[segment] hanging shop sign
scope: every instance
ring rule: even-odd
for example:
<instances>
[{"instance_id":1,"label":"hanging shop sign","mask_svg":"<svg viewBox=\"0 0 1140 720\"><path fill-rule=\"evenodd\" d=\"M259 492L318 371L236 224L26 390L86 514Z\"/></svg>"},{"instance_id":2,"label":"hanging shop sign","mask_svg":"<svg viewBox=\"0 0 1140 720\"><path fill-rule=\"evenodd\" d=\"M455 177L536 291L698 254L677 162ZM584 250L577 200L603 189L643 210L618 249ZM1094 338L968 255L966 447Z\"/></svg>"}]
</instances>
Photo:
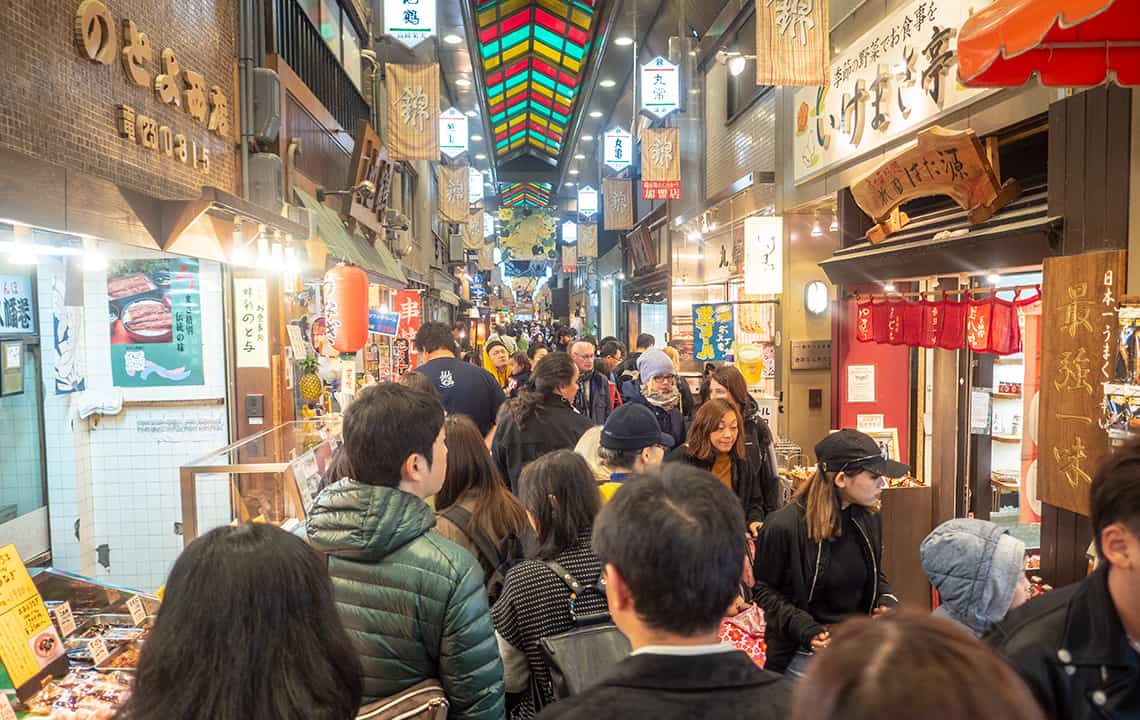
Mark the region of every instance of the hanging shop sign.
<instances>
[{"instance_id":1,"label":"hanging shop sign","mask_svg":"<svg viewBox=\"0 0 1140 720\"><path fill-rule=\"evenodd\" d=\"M468 119L465 114L452 107L442 113L439 119L440 150L446 157L454 158L468 151Z\"/></svg>"},{"instance_id":2,"label":"hanging shop sign","mask_svg":"<svg viewBox=\"0 0 1140 720\"><path fill-rule=\"evenodd\" d=\"M619 172L631 165L633 148L633 139L631 134L622 128L614 128L604 133L604 164L615 171Z\"/></svg>"},{"instance_id":3,"label":"hanging shop sign","mask_svg":"<svg viewBox=\"0 0 1140 720\"><path fill-rule=\"evenodd\" d=\"M1089 489L1096 464L1110 452L1108 437L1099 424L1104 400L1103 384L1112 381L1118 304L1124 288L1127 254L1121 250L1044 259L1042 323L1041 379L1038 431L1038 496L1042 502L1085 515L1089 514Z\"/></svg>"},{"instance_id":4,"label":"hanging shop sign","mask_svg":"<svg viewBox=\"0 0 1140 720\"><path fill-rule=\"evenodd\" d=\"M642 154L642 200L678 200L681 196L681 172L679 138L679 128L658 128L644 130L641 144Z\"/></svg>"},{"instance_id":5,"label":"hanging shop sign","mask_svg":"<svg viewBox=\"0 0 1140 720\"><path fill-rule=\"evenodd\" d=\"M413 47L436 33L436 0L384 0L384 33L409 47Z\"/></svg>"},{"instance_id":6,"label":"hanging shop sign","mask_svg":"<svg viewBox=\"0 0 1140 720\"><path fill-rule=\"evenodd\" d=\"M639 272L657 267L658 262L658 253L656 243L646 224L642 224L625 236L628 250L635 272Z\"/></svg>"},{"instance_id":7,"label":"hanging shop sign","mask_svg":"<svg viewBox=\"0 0 1140 720\"><path fill-rule=\"evenodd\" d=\"M150 92L138 92L139 98L184 111L189 117L191 127L196 125L224 140L231 140L232 130L227 94L221 85L210 85L201 73L181 64L173 48L167 47L160 50L151 44L149 36L130 19L123 19L121 25L117 24L107 5L100 0L84 0L77 5L73 25L73 43L81 58L94 64L111 65L118 59L128 83ZM116 104L114 116L119 136L144 149L205 172L210 171L210 154L205 144L187 135L183 128L163 125L148 110L132 101Z\"/></svg>"},{"instance_id":8,"label":"hanging shop sign","mask_svg":"<svg viewBox=\"0 0 1140 720\"><path fill-rule=\"evenodd\" d=\"M793 156L795 182L800 183L838 164L852 160L911 132L946 113L977 99L985 90L963 88L957 84L957 31L968 17L972 3L962 0L913 0L884 19L831 62L829 87L803 88L795 93L795 149Z\"/></svg>"},{"instance_id":9,"label":"hanging shop sign","mask_svg":"<svg viewBox=\"0 0 1140 720\"><path fill-rule=\"evenodd\" d=\"M879 225L866 234L871 243L881 242L888 235L906 225L909 219L899 208L904 203L917 198L944 195L948 196L967 212L971 223L982 223L1019 195L1020 185L1012 178L1002 185L974 132L970 130L957 132L933 126L919 133L916 145L893 158L852 184L851 191L858 206Z\"/></svg>"},{"instance_id":10,"label":"hanging shop sign","mask_svg":"<svg viewBox=\"0 0 1140 720\"><path fill-rule=\"evenodd\" d=\"M440 157L438 120L440 103L439 64L413 65L402 65L388 63L385 68L390 87L387 97L387 108L389 155L393 161L412 160L424 160L437 161Z\"/></svg>"},{"instance_id":11,"label":"hanging shop sign","mask_svg":"<svg viewBox=\"0 0 1140 720\"><path fill-rule=\"evenodd\" d=\"M485 211L482 213L483 221L483 238L485 239L495 234L495 217L490 213Z\"/></svg>"},{"instance_id":12,"label":"hanging shop sign","mask_svg":"<svg viewBox=\"0 0 1140 720\"><path fill-rule=\"evenodd\" d=\"M598 191L591 186L587 185L579 189L577 195L577 210L579 215L586 217L592 217L598 212Z\"/></svg>"},{"instance_id":13,"label":"hanging shop sign","mask_svg":"<svg viewBox=\"0 0 1140 720\"><path fill-rule=\"evenodd\" d=\"M598 231L597 224L593 223L578 225L578 240L579 256L583 258L596 258L598 254Z\"/></svg>"},{"instance_id":14,"label":"hanging shop sign","mask_svg":"<svg viewBox=\"0 0 1140 720\"><path fill-rule=\"evenodd\" d=\"M383 335L393 337L397 335L400 316L399 313L391 312L383 312L378 309L370 309L368 322L369 328L369 332Z\"/></svg>"},{"instance_id":15,"label":"hanging shop sign","mask_svg":"<svg viewBox=\"0 0 1140 720\"><path fill-rule=\"evenodd\" d=\"M415 367L415 353L411 351L411 346L421 326L422 318L422 309L421 292L417 290L401 290L396 293L394 303L395 310L399 315L399 325L397 335L398 341L402 341L407 345L397 351L397 360L401 375L411 368Z\"/></svg>"},{"instance_id":16,"label":"hanging shop sign","mask_svg":"<svg viewBox=\"0 0 1140 720\"><path fill-rule=\"evenodd\" d=\"M464 250L472 252L478 252L482 247L484 243L484 211L477 209L469 214L467 220L462 227Z\"/></svg>"},{"instance_id":17,"label":"hanging shop sign","mask_svg":"<svg viewBox=\"0 0 1140 720\"><path fill-rule=\"evenodd\" d=\"M27 701L41 690L43 685L52 675L61 676L68 671L67 650L53 623L48 611L15 546L7 545L0 549L0 660L20 701Z\"/></svg>"},{"instance_id":18,"label":"hanging shop sign","mask_svg":"<svg viewBox=\"0 0 1140 720\"><path fill-rule=\"evenodd\" d=\"M365 346L368 332L369 286L367 274L360 268L339 263L325 274L323 287L326 340L332 349L341 354L354 354Z\"/></svg>"},{"instance_id":19,"label":"hanging shop sign","mask_svg":"<svg viewBox=\"0 0 1140 720\"><path fill-rule=\"evenodd\" d=\"M577 269L577 248L573 246L562 246L562 271L568 273L575 272Z\"/></svg>"},{"instance_id":20,"label":"hanging shop sign","mask_svg":"<svg viewBox=\"0 0 1140 720\"><path fill-rule=\"evenodd\" d=\"M494 253L495 247L493 243L485 243L479 250L477 266L480 271L491 271L494 267Z\"/></svg>"},{"instance_id":21,"label":"hanging shop sign","mask_svg":"<svg viewBox=\"0 0 1140 720\"><path fill-rule=\"evenodd\" d=\"M0 275L0 334L32 334L36 332L30 277L25 276L12 275Z\"/></svg>"},{"instance_id":22,"label":"hanging shop sign","mask_svg":"<svg viewBox=\"0 0 1140 720\"><path fill-rule=\"evenodd\" d=\"M783 270L782 255L783 233L782 216L755 216L744 219L744 273L745 293L751 295L777 295L783 293Z\"/></svg>"},{"instance_id":23,"label":"hanging shop sign","mask_svg":"<svg viewBox=\"0 0 1140 720\"><path fill-rule=\"evenodd\" d=\"M735 334L733 305L726 303L719 304L696 304L692 306L694 334L694 359L701 362L724 362L732 348Z\"/></svg>"},{"instance_id":24,"label":"hanging shop sign","mask_svg":"<svg viewBox=\"0 0 1140 720\"><path fill-rule=\"evenodd\" d=\"M659 118L663 118L679 108L680 104L679 76L678 67L659 55L641 68L642 108Z\"/></svg>"},{"instance_id":25,"label":"hanging shop sign","mask_svg":"<svg viewBox=\"0 0 1140 720\"><path fill-rule=\"evenodd\" d=\"M769 1L756 3L757 85L813 87L828 85L829 35L828 0L798 0L790 2L775 2Z\"/></svg>"},{"instance_id":26,"label":"hanging shop sign","mask_svg":"<svg viewBox=\"0 0 1140 720\"><path fill-rule=\"evenodd\" d=\"M111 314L110 333L112 380L115 387L163 387L204 385L202 319L198 260L184 258L155 260L123 260L112 263L108 271L107 289Z\"/></svg>"},{"instance_id":27,"label":"hanging shop sign","mask_svg":"<svg viewBox=\"0 0 1140 720\"><path fill-rule=\"evenodd\" d=\"M236 363L237 368L270 368L269 356L268 315L268 298L267 281L263 278L234 278L234 288L236 299L235 317L236 321L235 333L237 346Z\"/></svg>"},{"instance_id":28,"label":"hanging shop sign","mask_svg":"<svg viewBox=\"0 0 1140 720\"><path fill-rule=\"evenodd\" d=\"M604 210L604 230L628 230L634 226L634 203L632 186L633 180L608 178L602 180L602 192L605 205Z\"/></svg>"},{"instance_id":29,"label":"hanging shop sign","mask_svg":"<svg viewBox=\"0 0 1140 720\"><path fill-rule=\"evenodd\" d=\"M468 202L473 205L482 203L484 199L484 177L482 172L470 166L468 173L469 173L468 184Z\"/></svg>"},{"instance_id":30,"label":"hanging shop sign","mask_svg":"<svg viewBox=\"0 0 1140 720\"><path fill-rule=\"evenodd\" d=\"M437 168L439 215L442 221L454 223L467 223L469 214L468 191L469 174L467 165L449 166L440 164Z\"/></svg>"},{"instance_id":31,"label":"hanging shop sign","mask_svg":"<svg viewBox=\"0 0 1140 720\"><path fill-rule=\"evenodd\" d=\"M350 187L357 187L368 181L376 192L352 193L346 198L343 212L359 222L373 232L381 235L385 232L384 215L389 203L396 164L389 159L388 152L375 130L366 121L362 120L358 123L348 182Z\"/></svg>"},{"instance_id":32,"label":"hanging shop sign","mask_svg":"<svg viewBox=\"0 0 1140 720\"><path fill-rule=\"evenodd\" d=\"M572 245L577 243L578 237L578 224L572 221L567 221L562 224L561 229L562 243L565 245Z\"/></svg>"}]
</instances>

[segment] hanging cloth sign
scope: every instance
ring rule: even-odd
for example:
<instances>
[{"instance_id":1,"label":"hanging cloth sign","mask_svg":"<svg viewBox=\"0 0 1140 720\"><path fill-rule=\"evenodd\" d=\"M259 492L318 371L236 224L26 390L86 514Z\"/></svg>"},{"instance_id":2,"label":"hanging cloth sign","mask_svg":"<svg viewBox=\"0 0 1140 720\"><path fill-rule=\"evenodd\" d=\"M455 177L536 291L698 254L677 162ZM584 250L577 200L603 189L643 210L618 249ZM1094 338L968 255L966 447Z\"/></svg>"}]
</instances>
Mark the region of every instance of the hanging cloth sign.
<instances>
[{"instance_id":1,"label":"hanging cloth sign","mask_svg":"<svg viewBox=\"0 0 1140 720\"><path fill-rule=\"evenodd\" d=\"M967 319L967 307L968 303L966 300L954 301L944 298L942 302L942 328L938 346L942 349L955 350L962 349L965 339Z\"/></svg>"},{"instance_id":2,"label":"hanging cloth sign","mask_svg":"<svg viewBox=\"0 0 1140 720\"><path fill-rule=\"evenodd\" d=\"M904 301L902 326L902 344L911 347L920 347L923 328L923 313L924 307L921 302Z\"/></svg>"},{"instance_id":3,"label":"hanging cloth sign","mask_svg":"<svg viewBox=\"0 0 1140 720\"><path fill-rule=\"evenodd\" d=\"M477 209L470 213L466 222L463 226L463 241L465 250L470 251L477 252L481 250L484 244L484 238L483 234L484 226L484 214L482 210Z\"/></svg>"},{"instance_id":4,"label":"hanging cloth sign","mask_svg":"<svg viewBox=\"0 0 1140 720\"><path fill-rule=\"evenodd\" d=\"M598 240L597 225L593 223L588 224L580 224L578 227L578 240L579 256L582 258L596 258L598 254Z\"/></svg>"},{"instance_id":5,"label":"hanging cloth sign","mask_svg":"<svg viewBox=\"0 0 1140 720\"><path fill-rule=\"evenodd\" d=\"M762 0L756 3L756 81L757 85L774 86L825 87L829 84L828 79L830 58L828 0L798 0L793 2Z\"/></svg>"},{"instance_id":6,"label":"hanging cloth sign","mask_svg":"<svg viewBox=\"0 0 1140 720\"><path fill-rule=\"evenodd\" d=\"M634 225L634 215L632 185L633 180L619 179L603 179L604 225L604 230L625 230L632 229Z\"/></svg>"},{"instance_id":7,"label":"hanging cloth sign","mask_svg":"<svg viewBox=\"0 0 1140 720\"><path fill-rule=\"evenodd\" d=\"M440 155L438 122L440 102L439 73L439 64L417 65L386 64L385 69L389 83L389 92L387 96L387 109L389 156L392 161L411 160L437 161Z\"/></svg>"},{"instance_id":8,"label":"hanging cloth sign","mask_svg":"<svg viewBox=\"0 0 1140 720\"><path fill-rule=\"evenodd\" d=\"M493 269L494 265L494 249L495 247L493 243L486 243L479 249L478 262L478 269L481 271L489 271Z\"/></svg>"},{"instance_id":9,"label":"hanging cloth sign","mask_svg":"<svg viewBox=\"0 0 1140 720\"><path fill-rule=\"evenodd\" d=\"M641 144L642 156L642 200L677 200L681 198L681 175L679 147L679 128L657 128L644 130Z\"/></svg>"},{"instance_id":10,"label":"hanging cloth sign","mask_svg":"<svg viewBox=\"0 0 1140 720\"><path fill-rule=\"evenodd\" d=\"M941 340L944 317L944 302L935 300L925 299L922 302L922 326L919 346L926 348L938 348Z\"/></svg>"},{"instance_id":11,"label":"hanging cloth sign","mask_svg":"<svg viewBox=\"0 0 1140 720\"><path fill-rule=\"evenodd\" d=\"M577 271L577 248L573 246L562 246L562 270L568 273Z\"/></svg>"},{"instance_id":12,"label":"hanging cloth sign","mask_svg":"<svg viewBox=\"0 0 1140 720\"><path fill-rule=\"evenodd\" d=\"M439 194L439 211L440 219L446 222L459 223L467 223L469 215L468 190L469 173L467 165L451 166L439 165L437 171Z\"/></svg>"},{"instance_id":13,"label":"hanging cloth sign","mask_svg":"<svg viewBox=\"0 0 1140 720\"><path fill-rule=\"evenodd\" d=\"M873 301L869 299L856 303L856 339L860 342L874 342L873 323L873 310L872 312Z\"/></svg>"},{"instance_id":14,"label":"hanging cloth sign","mask_svg":"<svg viewBox=\"0 0 1140 720\"><path fill-rule=\"evenodd\" d=\"M904 316L904 301L900 299L891 299L886 303L887 313L887 342L892 345L902 345L904 340L903 326Z\"/></svg>"}]
</instances>

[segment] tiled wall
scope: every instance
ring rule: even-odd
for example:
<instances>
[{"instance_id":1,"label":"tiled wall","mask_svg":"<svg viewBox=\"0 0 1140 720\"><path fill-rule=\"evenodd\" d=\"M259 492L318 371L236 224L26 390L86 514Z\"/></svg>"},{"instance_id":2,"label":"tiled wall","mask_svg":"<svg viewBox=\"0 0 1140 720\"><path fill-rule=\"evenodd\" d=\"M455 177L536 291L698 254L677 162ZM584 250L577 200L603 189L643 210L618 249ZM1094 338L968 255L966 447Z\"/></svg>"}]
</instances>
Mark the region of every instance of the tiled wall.
<instances>
[{"instance_id":1,"label":"tiled wall","mask_svg":"<svg viewBox=\"0 0 1140 720\"><path fill-rule=\"evenodd\" d=\"M706 160L706 194L710 198L751 171L775 171L775 124L776 92L768 92L730 125L726 125L727 113L727 67L714 62L707 71L705 80Z\"/></svg>"}]
</instances>

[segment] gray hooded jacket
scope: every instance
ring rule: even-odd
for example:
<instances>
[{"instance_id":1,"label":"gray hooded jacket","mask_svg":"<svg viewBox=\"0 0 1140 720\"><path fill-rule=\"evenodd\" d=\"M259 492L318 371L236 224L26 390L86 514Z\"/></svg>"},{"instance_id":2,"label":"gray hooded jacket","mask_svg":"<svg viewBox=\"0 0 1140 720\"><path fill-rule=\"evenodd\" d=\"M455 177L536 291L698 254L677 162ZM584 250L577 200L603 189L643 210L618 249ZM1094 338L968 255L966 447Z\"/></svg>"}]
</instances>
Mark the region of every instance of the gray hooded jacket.
<instances>
[{"instance_id":1,"label":"gray hooded jacket","mask_svg":"<svg viewBox=\"0 0 1140 720\"><path fill-rule=\"evenodd\" d=\"M925 538L920 549L921 561L925 573L939 593L941 604L934 614L954 620L979 637L1004 618L1011 606L1020 573L1024 572L1025 545L992 522L974 519L953 519L940 525Z\"/></svg>"}]
</instances>

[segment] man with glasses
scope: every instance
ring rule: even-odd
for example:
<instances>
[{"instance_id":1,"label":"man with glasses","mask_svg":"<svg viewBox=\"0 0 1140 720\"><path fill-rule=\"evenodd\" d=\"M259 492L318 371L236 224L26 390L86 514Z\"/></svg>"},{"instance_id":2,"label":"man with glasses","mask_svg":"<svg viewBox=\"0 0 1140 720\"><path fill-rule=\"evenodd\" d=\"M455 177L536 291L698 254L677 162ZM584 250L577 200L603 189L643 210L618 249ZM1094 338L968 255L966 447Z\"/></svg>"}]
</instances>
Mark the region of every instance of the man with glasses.
<instances>
[{"instance_id":1,"label":"man with glasses","mask_svg":"<svg viewBox=\"0 0 1140 720\"><path fill-rule=\"evenodd\" d=\"M583 415L589 418L596 424L604 424L614 407L609 389L609 380L595 368L595 346L589 340L583 339L572 344L570 354L579 371L579 390L574 403L575 408Z\"/></svg>"},{"instance_id":2,"label":"man with glasses","mask_svg":"<svg viewBox=\"0 0 1140 720\"><path fill-rule=\"evenodd\" d=\"M640 355L637 364L638 375L637 379L626 382L621 391L626 403L633 403L645 406L654 414L660 430L672 438L672 443L668 449L682 444L685 439L685 423L681 408L681 397L672 360L662 351L657 349L649 349Z\"/></svg>"}]
</instances>

